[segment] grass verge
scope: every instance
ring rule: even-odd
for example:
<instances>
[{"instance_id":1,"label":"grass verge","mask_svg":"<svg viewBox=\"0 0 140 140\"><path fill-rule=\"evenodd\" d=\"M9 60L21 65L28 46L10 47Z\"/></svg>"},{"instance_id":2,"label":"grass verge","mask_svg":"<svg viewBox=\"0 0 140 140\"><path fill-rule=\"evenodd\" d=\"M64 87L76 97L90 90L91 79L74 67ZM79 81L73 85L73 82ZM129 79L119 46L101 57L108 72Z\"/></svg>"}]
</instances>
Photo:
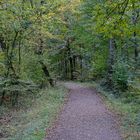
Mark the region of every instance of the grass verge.
<instances>
[{"instance_id":1,"label":"grass verge","mask_svg":"<svg viewBox=\"0 0 140 140\"><path fill-rule=\"evenodd\" d=\"M105 90L103 87L101 87L99 83L92 82L94 83L87 83L83 85L88 86L90 86L96 88L98 92L102 95L104 100L107 107L118 115L120 119L120 123L122 136L123 140L140 140L140 94L139 92L135 93L130 93L130 91L126 92L127 93L122 93L122 95L116 97L110 90L110 92Z\"/></svg>"},{"instance_id":2,"label":"grass verge","mask_svg":"<svg viewBox=\"0 0 140 140\"><path fill-rule=\"evenodd\" d=\"M41 140L45 137L46 133L46 129L50 127L52 123L55 119L66 98L66 96L67 90L63 87L60 86L55 88L50 88L43 90L36 95L35 97L31 98L32 97L27 98L27 102L24 103L22 108L7 108L3 106L0 107L0 133L0 139L5 140ZM23 107L26 106L26 108Z\"/></svg>"}]
</instances>

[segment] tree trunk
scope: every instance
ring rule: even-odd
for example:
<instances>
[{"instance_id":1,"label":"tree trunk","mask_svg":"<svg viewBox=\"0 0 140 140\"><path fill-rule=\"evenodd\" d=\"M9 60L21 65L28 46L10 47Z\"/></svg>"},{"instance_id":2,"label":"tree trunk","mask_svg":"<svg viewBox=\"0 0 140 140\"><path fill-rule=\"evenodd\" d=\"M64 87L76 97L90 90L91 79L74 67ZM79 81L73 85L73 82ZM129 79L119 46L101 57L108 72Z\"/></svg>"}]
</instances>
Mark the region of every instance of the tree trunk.
<instances>
[{"instance_id":1,"label":"tree trunk","mask_svg":"<svg viewBox=\"0 0 140 140\"><path fill-rule=\"evenodd\" d=\"M49 82L52 87L54 87L53 79L51 77L46 65L42 62L39 63L42 65L42 69L44 73L48 79Z\"/></svg>"},{"instance_id":2,"label":"tree trunk","mask_svg":"<svg viewBox=\"0 0 140 140\"><path fill-rule=\"evenodd\" d=\"M110 89L113 83L112 80L113 68L115 56L115 41L112 37L109 41L109 53L108 66L108 70L107 81L108 87L109 85Z\"/></svg>"},{"instance_id":3,"label":"tree trunk","mask_svg":"<svg viewBox=\"0 0 140 140\"><path fill-rule=\"evenodd\" d=\"M4 102L5 90L4 91L3 89L2 94L0 105L0 107L3 103Z\"/></svg>"},{"instance_id":4,"label":"tree trunk","mask_svg":"<svg viewBox=\"0 0 140 140\"><path fill-rule=\"evenodd\" d=\"M9 48L7 48L7 72L6 75L8 77L10 73L10 69L12 72L12 76L14 76L16 78L17 77L16 72L13 65L13 57L12 59L13 55L13 53L15 46L16 48L16 43L19 32L17 31L16 30L15 35L12 43L12 47L10 53L8 53L9 52ZM11 76L11 75L10 74L10 76Z\"/></svg>"},{"instance_id":5,"label":"tree trunk","mask_svg":"<svg viewBox=\"0 0 140 140\"><path fill-rule=\"evenodd\" d=\"M75 73L76 70L76 56L74 54L73 59L73 69Z\"/></svg>"},{"instance_id":6,"label":"tree trunk","mask_svg":"<svg viewBox=\"0 0 140 140\"><path fill-rule=\"evenodd\" d=\"M67 64L67 60L65 58L64 62L65 66L65 79L67 79L68 75L67 76L68 70L67 69L68 65Z\"/></svg>"},{"instance_id":7,"label":"tree trunk","mask_svg":"<svg viewBox=\"0 0 140 140\"><path fill-rule=\"evenodd\" d=\"M111 74L113 73L113 67L112 67L114 63L115 53L115 42L113 38L112 37L109 41L109 55L108 68L108 73Z\"/></svg>"},{"instance_id":8,"label":"tree trunk","mask_svg":"<svg viewBox=\"0 0 140 140\"><path fill-rule=\"evenodd\" d=\"M4 40L1 36L0 38L0 48L1 48L3 52L5 52L6 46L5 42L4 44Z\"/></svg>"},{"instance_id":9,"label":"tree trunk","mask_svg":"<svg viewBox=\"0 0 140 140\"><path fill-rule=\"evenodd\" d=\"M81 76L81 82L83 82L83 59L81 55L80 58L80 64Z\"/></svg>"},{"instance_id":10,"label":"tree trunk","mask_svg":"<svg viewBox=\"0 0 140 140\"><path fill-rule=\"evenodd\" d=\"M71 52L70 43L69 39L68 38L67 43L66 48L67 46L68 55L70 66L70 79L73 80L74 79L73 72L73 61Z\"/></svg>"}]
</instances>

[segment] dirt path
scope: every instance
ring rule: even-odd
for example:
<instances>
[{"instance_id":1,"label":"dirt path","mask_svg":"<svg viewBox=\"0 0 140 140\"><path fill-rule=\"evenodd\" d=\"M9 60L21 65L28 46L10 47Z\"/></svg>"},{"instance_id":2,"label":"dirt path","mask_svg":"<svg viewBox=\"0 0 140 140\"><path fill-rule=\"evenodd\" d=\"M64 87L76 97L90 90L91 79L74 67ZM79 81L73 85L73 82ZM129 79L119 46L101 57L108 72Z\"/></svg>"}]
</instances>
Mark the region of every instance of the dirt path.
<instances>
[{"instance_id":1,"label":"dirt path","mask_svg":"<svg viewBox=\"0 0 140 140\"><path fill-rule=\"evenodd\" d=\"M72 83L65 83L65 86L70 89L70 96L68 102L65 107L61 114L57 125L55 129L50 132L48 138L47 136L46 140L121 140L117 126L115 118L112 113L107 110L102 102L102 100L97 96L95 91L94 91L89 88L85 88L78 84Z\"/></svg>"}]
</instances>

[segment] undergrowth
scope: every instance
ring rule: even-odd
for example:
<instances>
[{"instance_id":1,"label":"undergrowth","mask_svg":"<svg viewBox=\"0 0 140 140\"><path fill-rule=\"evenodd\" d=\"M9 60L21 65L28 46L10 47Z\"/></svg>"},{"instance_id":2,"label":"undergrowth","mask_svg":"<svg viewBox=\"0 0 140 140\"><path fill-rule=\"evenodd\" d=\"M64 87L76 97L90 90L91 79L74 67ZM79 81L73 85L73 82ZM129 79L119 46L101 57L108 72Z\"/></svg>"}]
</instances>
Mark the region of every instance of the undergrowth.
<instances>
[{"instance_id":1,"label":"undergrowth","mask_svg":"<svg viewBox=\"0 0 140 140\"><path fill-rule=\"evenodd\" d=\"M46 129L49 127L56 117L60 109L64 102L66 95L67 92L65 88L61 87L57 87L53 88L48 88L41 91L37 94L35 95L29 96L17 107L13 107L9 108L9 107L0 106L0 138L2 138L6 140L41 140L45 137L46 133Z\"/></svg>"},{"instance_id":2,"label":"undergrowth","mask_svg":"<svg viewBox=\"0 0 140 140\"><path fill-rule=\"evenodd\" d=\"M91 85L94 86L101 95L103 95L105 102L108 108L109 108L119 116L121 129L122 137L124 140L139 140L140 138L140 93L139 91L135 92L136 93L130 91L130 90L121 94L122 95L117 96L110 91L105 90L105 88L101 87L99 83L93 83L89 85ZM90 84L85 84L88 85Z\"/></svg>"}]
</instances>

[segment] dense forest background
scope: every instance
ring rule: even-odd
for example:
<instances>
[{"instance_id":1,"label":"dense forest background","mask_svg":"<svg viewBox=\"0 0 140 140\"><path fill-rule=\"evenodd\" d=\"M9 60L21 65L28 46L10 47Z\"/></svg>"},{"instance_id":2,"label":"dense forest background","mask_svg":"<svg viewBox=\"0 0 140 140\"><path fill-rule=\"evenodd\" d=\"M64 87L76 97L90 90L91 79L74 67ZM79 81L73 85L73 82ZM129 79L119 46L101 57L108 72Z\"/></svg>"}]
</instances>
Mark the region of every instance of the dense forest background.
<instances>
[{"instance_id":1,"label":"dense forest background","mask_svg":"<svg viewBox=\"0 0 140 140\"><path fill-rule=\"evenodd\" d=\"M124 91L130 89L136 89L139 84L140 72L139 46L140 38L139 39L140 32L139 15L140 9L138 0L111 1L97 0L71 0L73 1L63 0L48 1L42 0L8 0L10 1L1 0L0 3L0 28L0 62L1 90L2 94L1 99L1 105L7 91L11 95L13 91L15 98L24 90L30 91L35 85L41 87L49 85L54 86L55 80L78 80L82 81L91 80L100 80L102 85L104 85L115 92Z\"/></svg>"},{"instance_id":2,"label":"dense forest background","mask_svg":"<svg viewBox=\"0 0 140 140\"><path fill-rule=\"evenodd\" d=\"M117 97L121 97L123 96L127 97L127 101L140 104L140 46L139 48L140 40L140 4L139 0L0 0L0 105L10 105L14 106L19 104L20 95L21 96L29 95L39 91L41 88L45 88L50 86L55 87L56 81L63 80L72 80L84 82L87 81L95 81L112 93Z\"/></svg>"}]
</instances>

